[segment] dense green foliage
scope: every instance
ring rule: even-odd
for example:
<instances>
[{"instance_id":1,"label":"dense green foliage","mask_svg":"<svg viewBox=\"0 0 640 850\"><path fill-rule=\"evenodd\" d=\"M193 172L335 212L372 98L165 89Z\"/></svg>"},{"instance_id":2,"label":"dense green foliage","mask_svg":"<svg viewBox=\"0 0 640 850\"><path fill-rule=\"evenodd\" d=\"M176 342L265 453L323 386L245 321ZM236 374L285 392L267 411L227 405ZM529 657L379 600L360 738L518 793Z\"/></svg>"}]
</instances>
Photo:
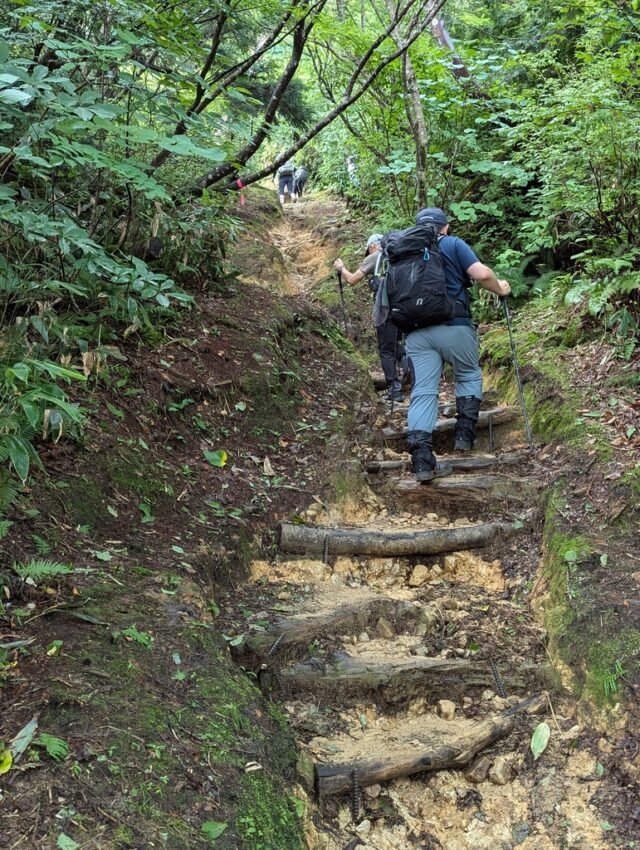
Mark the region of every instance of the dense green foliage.
<instances>
[{"instance_id":1,"label":"dense green foliage","mask_svg":"<svg viewBox=\"0 0 640 850\"><path fill-rule=\"evenodd\" d=\"M637 78L640 18L637 3L567 2L553 5L527 0L510 3L471 2L443 8L459 57L426 34L410 51L426 122L428 155L425 164L426 202L444 206L452 213L456 230L471 239L485 258L510 279L516 295L539 292L566 271L572 276L561 279L570 303L586 303L589 312L624 337L631 338L638 328L640 217L638 189L640 115ZM372 211L378 223L373 230L410 222L417 207L416 150L407 114L410 110L399 66L394 66L349 114L349 127L336 124L313 147L319 175L325 185L341 186L348 196ZM350 185L345 169L344 152L357 156L359 186ZM463 66L469 76L455 75Z\"/></svg>"},{"instance_id":2,"label":"dense green foliage","mask_svg":"<svg viewBox=\"0 0 640 850\"><path fill-rule=\"evenodd\" d=\"M533 295L551 285L571 304L582 305L621 338L620 352L631 357L639 318L639 214L638 3L566 0L552 6L537 0L472 0L444 7L437 27L426 2L296 0L165 4L159 1L11 0L0 10L0 282L0 511L37 457L31 445L38 434L56 439L81 421L80 409L66 397L63 386L97 374L125 336L149 339L190 300L190 285L207 285L223 276L224 246L239 226L229 214L236 199L227 192L239 176L248 184L268 174L291 154L310 166L312 183L345 193L377 230L407 224L421 203L438 203L452 212L456 229L475 243L482 257L511 280L516 296ZM355 157L356 175L347 174L348 155Z\"/></svg>"}]
</instances>

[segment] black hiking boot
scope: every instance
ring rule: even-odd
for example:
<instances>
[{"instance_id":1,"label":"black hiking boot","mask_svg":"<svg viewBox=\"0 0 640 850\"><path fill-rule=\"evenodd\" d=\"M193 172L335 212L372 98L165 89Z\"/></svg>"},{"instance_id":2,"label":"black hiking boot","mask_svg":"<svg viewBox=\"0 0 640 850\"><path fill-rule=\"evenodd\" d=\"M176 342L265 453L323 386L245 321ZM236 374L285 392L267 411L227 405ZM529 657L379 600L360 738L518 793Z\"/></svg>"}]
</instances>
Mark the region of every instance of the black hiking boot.
<instances>
[{"instance_id":1,"label":"black hiking boot","mask_svg":"<svg viewBox=\"0 0 640 850\"><path fill-rule=\"evenodd\" d=\"M478 420L481 400L475 396L466 396L464 397L456 397L456 424L454 430L454 450L459 451L467 451L473 448L476 437L476 425Z\"/></svg>"},{"instance_id":2,"label":"black hiking boot","mask_svg":"<svg viewBox=\"0 0 640 850\"><path fill-rule=\"evenodd\" d=\"M412 375L410 366L409 359L406 354L399 360L401 371L401 376L400 383L402 388L407 388L411 386L412 382Z\"/></svg>"},{"instance_id":3,"label":"black hiking boot","mask_svg":"<svg viewBox=\"0 0 640 850\"><path fill-rule=\"evenodd\" d=\"M425 483L439 477L444 477L453 473L453 467L447 463L441 463L437 461L432 449L432 433L424 431L410 431L407 435L408 448L411 454L411 469L419 483Z\"/></svg>"},{"instance_id":4,"label":"black hiking boot","mask_svg":"<svg viewBox=\"0 0 640 850\"><path fill-rule=\"evenodd\" d=\"M388 388L386 395L387 401L400 402L404 400L400 382L395 380Z\"/></svg>"}]
</instances>

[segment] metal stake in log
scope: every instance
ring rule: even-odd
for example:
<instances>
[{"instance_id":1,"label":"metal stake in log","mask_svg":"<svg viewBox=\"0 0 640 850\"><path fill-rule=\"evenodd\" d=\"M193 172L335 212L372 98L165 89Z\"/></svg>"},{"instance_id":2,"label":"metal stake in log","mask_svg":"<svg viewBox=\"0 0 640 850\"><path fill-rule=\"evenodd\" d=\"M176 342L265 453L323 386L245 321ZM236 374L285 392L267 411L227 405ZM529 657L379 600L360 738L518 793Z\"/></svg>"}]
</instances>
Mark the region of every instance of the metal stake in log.
<instances>
[{"instance_id":1,"label":"metal stake in log","mask_svg":"<svg viewBox=\"0 0 640 850\"><path fill-rule=\"evenodd\" d=\"M531 451L534 452L533 438L527 414L522 382L520 375L515 344L512 331L510 313L505 296L500 296L509 336L512 355L512 360L516 377L519 397L523 415L527 440Z\"/></svg>"}]
</instances>

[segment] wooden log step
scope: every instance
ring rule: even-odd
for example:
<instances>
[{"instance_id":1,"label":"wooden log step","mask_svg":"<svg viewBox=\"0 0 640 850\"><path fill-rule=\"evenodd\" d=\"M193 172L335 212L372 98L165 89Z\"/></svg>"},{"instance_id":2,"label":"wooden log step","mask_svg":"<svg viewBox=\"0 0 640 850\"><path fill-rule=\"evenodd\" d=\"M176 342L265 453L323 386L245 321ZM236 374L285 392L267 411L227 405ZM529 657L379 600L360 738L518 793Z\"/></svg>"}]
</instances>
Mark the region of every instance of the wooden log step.
<instances>
[{"instance_id":1,"label":"wooden log step","mask_svg":"<svg viewBox=\"0 0 640 850\"><path fill-rule=\"evenodd\" d=\"M420 772L464 767L475 755L510 733L514 726L514 718L519 710L536 710L547 699L539 694L508 710L480 721L461 719L447 721L435 716L412 718L397 729L380 728L369 731L357 742L346 738L332 741L332 748L343 746L347 757L343 762L324 763L316 761L315 768L316 789L320 796L337 794L350 790L354 771L360 786L364 787L400 777L413 775Z\"/></svg>"},{"instance_id":2,"label":"wooden log step","mask_svg":"<svg viewBox=\"0 0 640 850\"><path fill-rule=\"evenodd\" d=\"M533 484L525 479L517 479L506 475L477 473L473 474L453 475L435 479L423 485L413 477L396 480L394 489L400 495L427 501L436 500L439 505L456 503L463 507L471 502L485 504L489 502L505 502L521 503L530 501L534 490Z\"/></svg>"},{"instance_id":3,"label":"wooden log step","mask_svg":"<svg viewBox=\"0 0 640 850\"><path fill-rule=\"evenodd\" d=\"M353 695L364 696L373 692L387 705L396 705L419 696L424 696L433 701L460 690L472 687L494 687L495 680L489 663L472 659L452 659L412 656L386 661L375 661L354 657L343 651L336 651L327 658L319 659L312 658L280 671L281 680L287 693L293 693L312 690L316 701L320 696ZM530 667L513 674L504 674L502 678L509 691L525 687L527 674L535 673L535 667Z\"/></svg>"},{"instance_id":4,"label":"wooden log step","mask_svg":"<svg viewBox=\"0 0 640 850\"><path fill-rule=\"evenodd\" d=\"M374 625L381 618L387 619L399 631L414 627L420 617L421 607L409 601L394 599L373 594L363 594L362 598L329 607L322 604L319 599L316 603L316 610L278 621L265 632L247 635L241 645L231 648L234 659L243 662L254 662L270 655L278 658L280 664L284 655L288 658L303 657L312 641L329 636L358 633ZM350 591L351 597L356 596L356 591Z\"/></svg>"},{"instance_id":5,"label":"wooden log step","mask_svg":"<svg viewBox=\"0 0 640 850\"><path fill-rule=\"evenodd\" d=\"M449 463L455 470L464 471L472 471L515 464L526 460L530 455L525 452L513 452L499 455L493 454L463 455L439 455L438 460ZM395 460L370 460L365 465L365 470L369 473L374 473L398 470L408 470L410 466L410 458Z\"/></svg>"},{"instance_id":6,"label":"wooden log step","mask_svg":"<svg viewBox=\"0 0 640 850\"><path fill-rule=\"evenodd\" d=\"M504 424L513 421L519 416L519 409L510 405L505 407L496 407L486 410L480 412L477 425L477 429L487 429L489 425L496 426ZM406 428L398 430L386 427L382 429L382 433L386 441L391 442L405 439L407 432ZM448 432L454 429L456 422L455 416L451 418L443 418L438 420L435 427L435 432L440 433Z\"/></svg>"},{"instance_id":7,"label":"wooden log step","mask_svg":"<svg viewBox=\"0 0 640 850\"><path fill-rule=\"evenodd\" d=\"M280 549L285 552L294 553L320 554L327 551L330 556L359 554L380 557L425 555L479 548L489 544L495 544L496 538L512 536L523 526L521 522L504 522L481 523L465 526L408 531L376 531L363 528L339 528L324 526L309 526L283 522L280 527Z\"/></svg>"}]
</instances>

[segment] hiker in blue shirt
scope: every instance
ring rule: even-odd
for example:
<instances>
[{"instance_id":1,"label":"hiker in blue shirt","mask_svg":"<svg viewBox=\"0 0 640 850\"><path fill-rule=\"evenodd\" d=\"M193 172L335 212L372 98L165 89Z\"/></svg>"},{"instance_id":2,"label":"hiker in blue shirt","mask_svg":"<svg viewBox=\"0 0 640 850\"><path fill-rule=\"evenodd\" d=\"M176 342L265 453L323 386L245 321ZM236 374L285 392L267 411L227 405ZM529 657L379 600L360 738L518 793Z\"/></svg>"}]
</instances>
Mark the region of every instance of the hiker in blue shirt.
<instances>
[{"instance_id":1,"label":"hiker in blue shirt","mask_svg":"<svg viewBox=\"0 0 640 850\"><path fill-rule=\"evenodd\" d=\"M447 291L456 301L455 317L448 322L416 329L407 335L405 343L413 379L408 419L408 444L412 459L412 470L419 481L423 482L452 473L451 464L437 462L433 452L432 435L437 419L438 391L444 363L449 363L453 368L455 383L456 409L456 423L454 431L454 450L465 451L473 447L482 396L482 375L479 363L479 346L477 333L470 316L468 287L472 284L469 278L478 281L481 287L500 296L506 296L512 291L507 280L499 280L489 267L481 263L469 245L461 239L448 234L449 227L447 215L440 208L425 208L416 215L416 225L434 225L440 235L438 246L443 262Z\"/></svg>"}]
</instances>

